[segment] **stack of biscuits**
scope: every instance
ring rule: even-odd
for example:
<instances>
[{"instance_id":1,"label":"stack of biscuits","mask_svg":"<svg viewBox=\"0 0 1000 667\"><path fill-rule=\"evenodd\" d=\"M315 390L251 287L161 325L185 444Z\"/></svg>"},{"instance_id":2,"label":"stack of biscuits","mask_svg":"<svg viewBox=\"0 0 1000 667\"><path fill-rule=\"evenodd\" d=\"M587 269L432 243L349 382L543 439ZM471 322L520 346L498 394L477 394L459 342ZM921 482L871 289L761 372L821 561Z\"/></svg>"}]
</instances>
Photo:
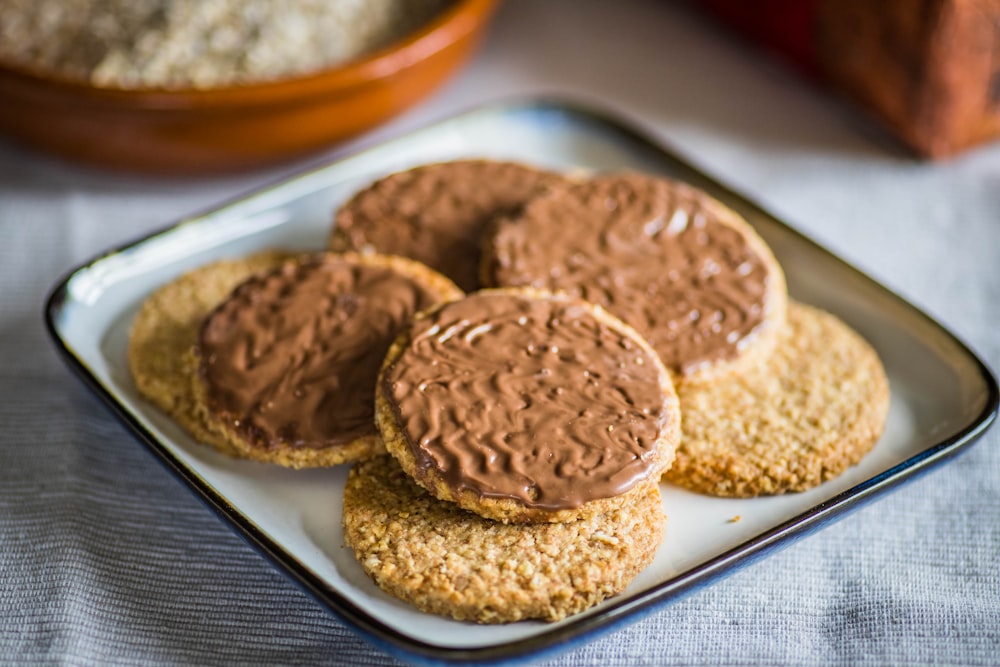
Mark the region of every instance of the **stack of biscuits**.
<instances>
[{"instance_id":1,"label":"stack of biscuits","mask_svg":"<svg viewBox=\"0 0 1000 667\"><path fill-rule=\"evenodd\" d=\"M877 354L861 337L832 315L788 299L783 271L766 244L741 217L702 191L660 176L632 172L572 177L520 164L486 160L463 160L425 165L386 176L358 192L338 209L327 251L302 255L276 251L206 265L166 285L146 300L132 326L128 358L138 390L199 440L233 456L298 468L353 463L344 492L344 538L369 576L385 591L428 612L481 623L563 619L621 591L651 562L665 532L660 480L713 496L748 497L809 489L839 474L867 453L880 437L888 408L889 386Z\"/></svg>"}]
</instances>

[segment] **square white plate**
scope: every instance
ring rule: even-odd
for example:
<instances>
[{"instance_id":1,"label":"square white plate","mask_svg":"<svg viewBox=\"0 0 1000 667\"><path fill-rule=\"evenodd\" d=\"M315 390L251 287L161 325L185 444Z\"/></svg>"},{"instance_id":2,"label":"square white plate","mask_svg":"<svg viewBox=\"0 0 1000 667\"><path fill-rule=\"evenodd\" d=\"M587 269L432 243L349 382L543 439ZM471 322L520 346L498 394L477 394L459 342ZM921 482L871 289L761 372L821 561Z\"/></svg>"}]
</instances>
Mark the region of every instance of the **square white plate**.
<instances>
[{"instance_id":1,"label":"square white plate","mask_svg":"<svg viewBox=\"0 0 1000 667\"><path fill-rule=\"evenodd\" d=\"M404 658L425 663L468 661L495 663L564 650L640 616L875 497L962 450L982 434L996 418L999 394L995 377L971 351L935 321L750 202L703 175L623 122L598 112L556 101L532 100L480 108L275 185L109 253L74 270L54 287L46 308L48 330L69 364L110 406L139 439L235 529L339 617L386 650ZM382 593L370 582L342 541L341 500L346 468L298 471L231 459L193 442L181 429L138 396L128 372L125 353L129 323L142 300L156 288L189 269L218 258L239 256L268 247L323 249L336 205L376 177L413 165L466 156L512 159L559 169L611 170L628 168L662 173L700 186L746 216L769 243L785 270L792 297L833 312L865 336L879 351L891 380L892 398L887 430L871 454L842 476L811 491L779 497L737 500L708 498L663 484L663 501L670 522L655 561L622 594L582 614L554 624L527 622L498 626L465 624L425 614Z\"/></svg>"}]
</instances>

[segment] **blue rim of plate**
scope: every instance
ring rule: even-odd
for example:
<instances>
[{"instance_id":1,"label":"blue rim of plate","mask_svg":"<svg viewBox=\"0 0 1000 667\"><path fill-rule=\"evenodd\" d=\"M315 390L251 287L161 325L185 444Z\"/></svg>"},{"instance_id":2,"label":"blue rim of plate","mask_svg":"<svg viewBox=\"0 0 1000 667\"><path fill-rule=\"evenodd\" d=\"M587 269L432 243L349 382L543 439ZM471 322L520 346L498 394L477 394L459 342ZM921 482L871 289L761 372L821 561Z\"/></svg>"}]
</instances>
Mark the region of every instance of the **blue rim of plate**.
<instances>
[{"instance_id":1,"label":"blue rim of plate","mask_svg":"<svg viewBox=\"0 0 1000 667\"><path fill-rule=\"evenodd\" d=\"M424 665L463 664L498 665L515 663L562 653L639 620L705 586L783 548L944 463L970 448L994 423L1000 410L1000 389L992 371L962 340L928 315L737 192L676 155L637 124L612 111L564 98L530 98L483 104L415 130L426 130L466 115L483 112L551 111L575 116L621 135L625 140L655 152L658 158L693 174L746 209L770 219L804 243L822 251L875 286L946 335L976 367L987 390L983 408L962 430L872 477L717 556L674 577L621 600L612 599L599 613L570 619L544 632L504 644L470 648L443 647L413 639L380 621L332 589L246 519L239 511L185 466L149 431L130 415L59 334L56 321L68 298L68 287L74 276L105 258L123 252L173 230L180 222L112 249L70 270L51 288L44 310L46 330L66 364L111 410L114 415L152 452L158 460L246 541L334 615L368 641L397 658ZM256 194L329 166L325 162L250 194ZM359 149L354 155L400 139L402 135ZM352 156L344 155L332 162L338 162ZM227 207L227 202L211 210Z\"/></svg>"}]
</instances>

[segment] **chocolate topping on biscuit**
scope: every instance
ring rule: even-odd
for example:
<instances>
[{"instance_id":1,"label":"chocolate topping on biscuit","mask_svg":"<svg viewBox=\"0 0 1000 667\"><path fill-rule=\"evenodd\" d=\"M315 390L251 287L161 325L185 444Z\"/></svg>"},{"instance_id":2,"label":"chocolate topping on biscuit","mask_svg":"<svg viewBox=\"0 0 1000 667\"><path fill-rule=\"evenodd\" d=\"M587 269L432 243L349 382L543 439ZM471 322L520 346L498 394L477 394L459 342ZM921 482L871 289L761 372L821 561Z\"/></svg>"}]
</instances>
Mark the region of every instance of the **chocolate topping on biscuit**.
<instances>
[{"instance_id":1,"label":"chocolate topping on biscuit","mask_svg":"<svg viewBox=\"0 0 1000 667\"><path fill-rule=\"evenodd\" d=\"M768 252L763 242L751 243L752 230L744 223L723 222L737 217L710 197L686 185L639 174L602 176L533 200L519 217L500 226L492 240L489 271L496 285L535 287L568 292L603 306L645 335L667 367L681 374L689 374L708 363L735 358L765 320L769 282L776 279L773 270L760 254Z\"/></svg>"},{"instance_id":2,"label":"chocolate topping on biscuit","mask_svg":"<svg viewBox=\"0 0 1000 667\"><path fill-rule=\"evenodd\" d=\"M576 508L591 500L619 495L650 475L656 446L673 414L663 384L671 394L669 377L650 349L632 332L609 317L603 322L590 305L568 297L535 297L499 291L485 291L446 305L409 326L407 347L384 371L381 388L389 398L419 470L433 469L456 492L470 490L485 498L511 498L529 507L555 510Z\"/></svg>"},{"instance_id":3,"label":"chocolate topping on biscuit","mask_svg":"<svg viewBox=\"0 0 1000 667\"><path fill-rule=\"evenodd\" d=\"M480 160L463 160L426 165L392 174L377 181L358 193L338 211L331 245L332 249L361 251L369 248L380 253L395 254L417 259L454 280L463 290L470 291L479 287L479 260L484 228L495 217L514 213L528 200L546 187L562 180L560 176L515 163Z\"/></svg>"},{"instance_id":4,"label":"chocolate topping on biscuit","mask_svg":"<svg viewBox=\"0 0 1000 667\"><path fill-rule=\"evenodd\" d=\"M417 311L438 302L431 289L390 268L333 257L301 263L287 262L276 269L244 282L204 320L199 336L200 378L204 381L206 406L255 446L268 448L283 444L300 447L321 448L343 444L376 432L373 423L373 396L380 363L400 327Z\"/></svg>"}]
</instances>

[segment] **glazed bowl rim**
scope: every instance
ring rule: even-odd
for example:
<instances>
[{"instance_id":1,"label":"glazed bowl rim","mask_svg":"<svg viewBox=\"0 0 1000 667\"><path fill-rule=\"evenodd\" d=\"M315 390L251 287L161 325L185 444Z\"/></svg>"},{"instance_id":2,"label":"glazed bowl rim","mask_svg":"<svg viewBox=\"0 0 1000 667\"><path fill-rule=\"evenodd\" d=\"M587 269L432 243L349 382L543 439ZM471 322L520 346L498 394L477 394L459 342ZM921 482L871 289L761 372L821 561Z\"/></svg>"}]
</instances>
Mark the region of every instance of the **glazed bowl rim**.
<instances>
[{"instance_id":1,"label":"glazed bowl rim","mask_svg":"<svg viewBox=\"0 0 1000 667\"><path fill-rule=\"evenodd\" d=\"M320 97L345 95L356 89L380 82L431 57L476 30L488 17L499 0L456 0L424 25L391 44L352 60L312 73L256 83L230 85L214 88L192 88L144 87L132 88L96 86L80 80L21 65L0 63L0 76L34 89L46 89L88 100L122 107L157 109L225 108L243 106L263 106Z\"/></svg>"}]
</instances>

